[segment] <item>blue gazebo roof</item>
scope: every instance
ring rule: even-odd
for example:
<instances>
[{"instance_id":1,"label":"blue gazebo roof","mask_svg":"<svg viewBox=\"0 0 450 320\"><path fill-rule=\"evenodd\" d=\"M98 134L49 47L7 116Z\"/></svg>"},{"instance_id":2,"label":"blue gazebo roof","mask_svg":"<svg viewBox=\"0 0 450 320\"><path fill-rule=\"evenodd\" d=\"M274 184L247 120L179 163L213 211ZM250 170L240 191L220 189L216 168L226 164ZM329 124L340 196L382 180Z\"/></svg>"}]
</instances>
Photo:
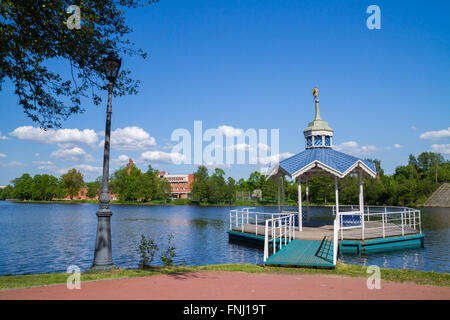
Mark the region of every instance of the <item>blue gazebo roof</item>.
<instances>
[{"instance_id":1,"label":"blue gazebo roof","mask_svg":"<svg viewBox=\"0 0 450 320\"><path fill-rule=\"evenodd\" d=\"M326 171L331 174L340 178L345 177L356 169L360 168L369 175L373 177L376 176L376 169L374 163L328 148L314 148L312 149L308 149L280 162L279 165L268 175L275 175L279 172L295 178L313 170L318 169L321 171Z\"/></svg>"}]
</instances>

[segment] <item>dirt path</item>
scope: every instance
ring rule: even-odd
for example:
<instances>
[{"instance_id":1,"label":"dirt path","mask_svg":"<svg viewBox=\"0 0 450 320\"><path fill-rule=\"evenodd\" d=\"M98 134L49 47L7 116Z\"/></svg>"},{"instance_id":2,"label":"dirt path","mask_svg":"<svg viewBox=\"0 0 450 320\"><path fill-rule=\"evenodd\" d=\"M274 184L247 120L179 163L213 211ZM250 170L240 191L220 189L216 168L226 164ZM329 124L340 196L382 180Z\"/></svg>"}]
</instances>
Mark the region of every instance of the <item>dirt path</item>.
<instances>
[{"instance_id":1,"label":"dirt path","mask_svg":"<svg viewBox=\"0 0 450 320\"><path fill-rule=\"evenodd\" d=\"M450 300L450 287L429 286L404 283L381 282L381 289L368 290L366 284L366 278L356 278L324 275L298 274L254 274L239 272L200 272L172 275L162 275L134 278L94 281L81 283L81 290L68 290L65 284L59 285L0 291L0 300L9 299L157 299L186 299L190 300L205 299L229 300L234 299L272 299L276 300L307 299L443 299Z\"/></svg>"}]
</instances>

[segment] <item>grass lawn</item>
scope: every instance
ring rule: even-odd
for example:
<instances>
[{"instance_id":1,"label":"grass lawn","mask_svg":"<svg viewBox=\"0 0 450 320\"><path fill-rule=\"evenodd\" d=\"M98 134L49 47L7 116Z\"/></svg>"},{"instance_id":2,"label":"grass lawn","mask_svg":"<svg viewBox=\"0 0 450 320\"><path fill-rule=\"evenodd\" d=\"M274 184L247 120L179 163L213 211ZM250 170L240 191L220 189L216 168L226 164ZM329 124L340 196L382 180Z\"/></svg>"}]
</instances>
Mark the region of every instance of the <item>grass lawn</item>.
<instances>
[{"instance_id":1,"label":"grass lawn","mask_svg":"<svg viewBox=\"0 0 450 320\"><path fill-rule=\"evenodd\" d=\"M286 268L288 267L275 267L247 264L229 264L197 266L156 267L147 269L115 269L105 272L85 272L81 274L81 281L129 277L138 277L174 273L182 273L204 271L223 271L257 273L281 273L285 274L294 273L305 273L314 274L337 275L356 277L367 277L370 275L365 272L368 268L349 264L338 263L336 269ZM387 269L381 268L381 277L382 281L404 282L412 282L418 284L441 286L450 286L450 274L446 273L417 271L402 269ZM50 273L48 274L15 275L3 276L0 277L0 290L62 283L66 283L69 274L63 273Z\"/></svg>"}]
</instances>

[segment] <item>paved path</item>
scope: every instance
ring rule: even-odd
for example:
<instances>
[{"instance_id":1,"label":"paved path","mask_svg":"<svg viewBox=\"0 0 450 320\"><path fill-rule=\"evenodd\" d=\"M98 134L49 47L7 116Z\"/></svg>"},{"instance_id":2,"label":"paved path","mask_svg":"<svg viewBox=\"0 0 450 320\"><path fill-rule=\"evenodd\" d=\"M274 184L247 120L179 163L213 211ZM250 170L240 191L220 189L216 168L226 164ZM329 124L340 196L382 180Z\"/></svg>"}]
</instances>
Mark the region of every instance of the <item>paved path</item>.
<instances>
[{"instance_id":1,"label":"paved path","mask_svg":"<svg viewBox=\"0 0 450 320\"><path fill-rule=\"evenodd\" d=\"M366 278L357 278L323 275L299 274L254 274L239 272L216 272L215 271L170 275L162 275L134 278L81 282L81 290L68 290L65 284L58 285L0 291L0 300L5 299L162 299L190 300L205 299L229 300L254 299L288 300L299 299L443 299L450 300L450 287L427 286L405 283L381 282L381 290L368 290L366 284Z\"/></svg>"}]
</instances>

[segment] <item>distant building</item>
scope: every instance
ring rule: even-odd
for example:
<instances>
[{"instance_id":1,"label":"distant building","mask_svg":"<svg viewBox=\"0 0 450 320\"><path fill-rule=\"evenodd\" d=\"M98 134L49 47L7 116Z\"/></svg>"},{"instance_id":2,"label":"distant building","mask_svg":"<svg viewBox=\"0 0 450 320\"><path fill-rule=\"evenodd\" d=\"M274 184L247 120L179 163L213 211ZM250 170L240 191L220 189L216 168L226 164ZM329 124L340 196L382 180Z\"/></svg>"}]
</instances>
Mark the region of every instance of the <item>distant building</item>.
<instances>
[{"instance_id":1,"label":"distant building","mask_svg":"<svg viewBox=\"0 0 450 320\"><path fill-rule=\"evenodd\" d=\"M170 174L164 171L158 172L159 178L164 178L169 181L171 188L171 194L173 199L186 199L190 197L191 190L192 186L192 182L194 181L194 174Z\"/></svg>"},{"instance_id":2,"label":"distant building","mask_svg":"<svg viewBox=\"0 0 450 320\"><path fill-rule=\"evenodd\" d=\"M93 198L90 198L86 195L88 191L88 189L87 187L83 187L76 195L71 198L74 200L98 200L98 196L97 195ZM109 191L109 196L110 200L118 200L117 195ZM66 197L62 199L57 199L60 200L71 200L71 199L70 195L67 195Z\"/></svg>"}]
</instances>

